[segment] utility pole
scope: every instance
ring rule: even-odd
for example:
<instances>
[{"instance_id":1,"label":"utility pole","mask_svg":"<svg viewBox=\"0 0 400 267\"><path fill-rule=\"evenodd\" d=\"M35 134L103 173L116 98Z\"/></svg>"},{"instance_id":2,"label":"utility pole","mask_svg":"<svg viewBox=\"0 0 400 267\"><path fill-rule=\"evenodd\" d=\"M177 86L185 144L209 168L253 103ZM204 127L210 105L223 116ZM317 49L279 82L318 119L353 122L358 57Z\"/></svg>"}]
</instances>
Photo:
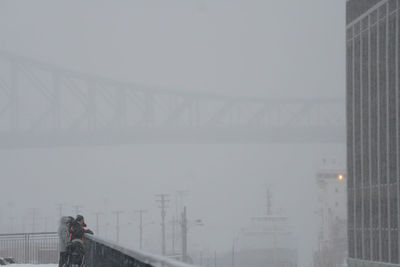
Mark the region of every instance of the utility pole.
<instances>
[{"instance_id":1,"label":"utility pole","mask_svg":"<svg viewBox=\"0 0 400 267\"><path fill-rule=\"evenodd\" d=\"M99 216L104 214L100 212L95 212L97 213L94 213L96 217L96 235L99 235L100 231L99 230Z\"/></svg>"},{"instance_id":2,"label":"utility pole","mask_svg":"<svg viewBox=\"0 0 400 267\"><path fill-rule=\"evenodd\" d=\"M189 191L183 190L177 190L176 192L175 199L176 211L176 215L179 216L178 211L183 208L182 207L184 204L184 199L183 201L184 196L187 196L188 192Z\"/></svg>"},{"instance_id":3,"label":"utility pole","mask_svg":"<svg viewBox=\"0 0 400 267\"><path fill-rule=\"evenodd\" d=\"M105 238L108 239L109 230L110 224L111 223L106 223L105 226Z\"/></svg>"},{"instance_id":4,"label":"utility pole","mask_svg":"<svg viewBox=\"0 0 400 267\"><path fill-rule=\"evenodd\" d=\"M159 197L158 198L156 201L160 203L159 209L160 207L161 211L161 215L162 221L161 225L162 235L162 255L165 255L166 253L166 247L165 228L165 222L167 203L170 201L166 198L170 195L164 194L160 194L155 196Z\"/></svg>"},{"instance_id":5,"label":"utility pole","mask_svg":"<svg viewBox=\"0 0 400 267\"><path fill-rule=\"evenodd\" d=\"M66 204L59 203L61 204L57 204L58 211L60 219L63 215L63 209L65 205Z\"/></svg>"},{"instance_id":6,"label":"utility pole","mask_svg":"<svg viewBox=\"0 0 400 267\"><path fill-rule=\"evenodd\" d=\"M75 215L79 215L81 212L81 208L82 210L83 206L78 204L79 205L74 205L72 206L75 213Z\"/></svg>"},{"instance_id":7,"label":"utility pole","mask_svg":"<svg viewBox=\"0 0 400 267\"><path fill-rule=\"evenodd\" d=\"M44 222L44 232L47 232L48 222L48 217L45 217L43 218Z\"/></svg>"},{"instance_id":8,"label":"utility pole","mask_svg":"<svg viewBox=\"0 0 400 267\"><path fill-rule=\"evenodd\" d=\"M175 238L176 234L175 233L176 229L175 228L176 224L176 220L175 216L173 216L172 221L172 253L175 254Z\"/></svg>"},{"instance_id":9,"label":"utility pole","mask_svg":"<svg viewBox=\"0 0 400 267\"><path fill-rule=\"evenodd\" d=\"M14 210L15 206L14 207L14 202L10 201L8 203L7 201L8 211L9 219L9 223L10 223L8 228L9 228L8 230L10 233L15 232L14 224L15 224Z\"/></svg>"},{"instance_id":10,"label":"utility pole","mask_svg":"<svg viewBox=\"0 0 400 267\"><path fill-rule=\"evenodd\" d=\"M143 213L145 213L148 211L146 210L138 210L135 212L139 213L139 218L140 222L139 223L139 235L140 233L139 242L139 249L142 249L143 237Z\"/></svg>"},{"instance_id":11,"label":"utility pole","mask_svg":"<svg viewBox=\"0 0 400 267\"><path fill-rule=\"evenodd\" d=\"M39 209L37 208L32 208L30 214L31 212L32 218L32 233L35 233L36 231L36 222L37 216L39 212Z\"/></svg>"},{"instance_id":12,"label":"utility pole","mask_svg":"<svg viewBox=\"0 0 400 267\"><path fill-rule=\"evenodd\" d=\"M232 251L232 267L236 266L235 265L235 245L233 242Z\"/></svg>"},{"instance_id":13,"label":"utility pole","mask_svg":"<svg viewBox=\"0 0 400 267\"><path fill-rule=\"evenodd\" d=\"M9 216L9 223L8 232L11 233L15 232L15 227L14 229L15 223L15 217L13 216Z\"/></svg>"},{"instance_id":14,"label":"utility pole","mask_svg":"<svg viewBox=\"0 0 400 267\"><path fill-rule=\"evenodd\" d=\"M187 224L187 218L186 205L182 213L181 223L182 239L182 261L186 263L187 261L187 233L188 229Z\"/></svg>"},{"instance_id":15,"label":"utility pole","mask_svg":"<svg viewBox=\"0 0 400 267\"><path fill-rule=\"evenodd\" d=\"M179 232L179 227L180 223L179 222L181 214L181 211L184 205L184 197L187 196L188 192L187 190L179 190L175 191L175 215L173 216L172 223L172 251L174 255L175 253L175 249L177 240L178 238L179 240L179 234L177 239L177 235L178 230Z\"/></svg>"},{"instance_id":16,"label":"utility pole","mask_svg":"<svg viewBox=\"0 0 400 267\"><path fill-rule=\"evenodd\" d=\"M119 243L120 229L120 214L124 212L122 211L115 211L113 212L116 216L116 241L117 245Z\"/></svg>"},{"instance_id":17,"label":"utility pole","mask_svg":"<svg viewBox=\"0 0 400 267\"><path fill-rule=\"evenodd\" d=\"M266 200L267 214L268 216L272 215L272 198L271 193L269 188L267 186L266 193Z\"/></svg>"}]
</instances>

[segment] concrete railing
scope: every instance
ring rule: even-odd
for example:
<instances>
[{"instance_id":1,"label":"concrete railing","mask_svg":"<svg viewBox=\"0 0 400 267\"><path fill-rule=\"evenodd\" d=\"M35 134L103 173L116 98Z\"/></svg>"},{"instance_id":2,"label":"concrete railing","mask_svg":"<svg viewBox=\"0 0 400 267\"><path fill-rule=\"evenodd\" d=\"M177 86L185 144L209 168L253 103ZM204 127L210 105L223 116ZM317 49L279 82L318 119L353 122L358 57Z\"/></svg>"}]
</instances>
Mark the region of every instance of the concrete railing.
<instances>
[{"instance_id":1,"label":"concrete railing","mask_svg":"<svg viewBox=\"0 0 400 267\"><path fill-rule=\"evenodd\" d=\"M192 265L186 264L169 258L131 249L128 249L116 244L111 241L107 241L92 235L86 235L86 250L85 259L86 267L158 267L162 266L169 267L195 267ZM58 263L59 247L59 238L57 233L52 232L48 233L31 233L9 234L0 234L0 257L11 257L16 259L20 263L42 264L47 263Z\"/></svg>"},{"instance_id":2,"label":"concrete railing","mask_svg":"<svg viewBox=\"0 0 400 267\"><path fill-rule=\"evenodd\" d=\"M85 257L86 267L136 267L157 267L161 266L176 267L193 267L195 266L187 264L161 256L159 256L144 252L125 248L110 241L107 241L91 235L86 235L86 253Z\"/></svg>"}]
</instances>

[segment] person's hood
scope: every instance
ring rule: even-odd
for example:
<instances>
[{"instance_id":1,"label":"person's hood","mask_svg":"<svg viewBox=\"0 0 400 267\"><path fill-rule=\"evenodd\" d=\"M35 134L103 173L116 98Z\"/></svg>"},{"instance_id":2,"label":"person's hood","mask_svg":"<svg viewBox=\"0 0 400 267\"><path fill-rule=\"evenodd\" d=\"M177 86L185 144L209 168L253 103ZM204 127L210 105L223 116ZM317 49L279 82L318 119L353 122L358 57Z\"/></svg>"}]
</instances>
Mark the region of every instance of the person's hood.
<instances>
[{"instance_id":1,"label":"person's hood","mask_svg":"<svg viewBox=\"0 0 400 267\"><path fill-rule=\"evenodd\" d=\"M61 217L60 221L60 225L66 225L69 221L69 217L68 216L65 216Z\"/></svg>"}]
</instances>

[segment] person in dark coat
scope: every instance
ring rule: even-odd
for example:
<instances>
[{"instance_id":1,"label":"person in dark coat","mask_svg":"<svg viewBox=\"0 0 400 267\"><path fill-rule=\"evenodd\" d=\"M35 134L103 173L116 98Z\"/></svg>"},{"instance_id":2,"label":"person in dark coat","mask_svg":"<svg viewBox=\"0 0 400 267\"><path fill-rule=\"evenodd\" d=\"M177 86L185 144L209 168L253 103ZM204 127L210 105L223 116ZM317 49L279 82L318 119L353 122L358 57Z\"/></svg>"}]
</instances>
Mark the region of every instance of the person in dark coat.
<instances>
[{"instance_id":1,"label":"person in dark coat","mask_svg":"<svg viewBox=\"0 0 400 267\"><path fill-rule=\"evenodd\" d=\"M84 233L93 234L92 230L86 229L86 225L84 221L84 217L82 215L78 215L71 225L69 231L69 239L72 243L75 240L80 240L84 241Z\"/></svg>"},{"instance_id":2,"label":"person in dark coat","mask_svg":"<svg viewBox=\"0 0 400 267\"><path fill-rule=\"evenodd\" d=\"M60 252L59 261L59 267L61 267L66 263L67 259L67 246L69 242L69 231L70 225L74 220L74 218L70 216L65 216L61 217L60 222L58 229L59 243Z\"/></svg>"},{"instance_id":3,"label":"person in dark coat","mask_svg":"<svg viewBox=\"0 0 400 267\"><path fill-rule=\"evenodd\" d=\"M84 263L85 246L85 234L93 234L92 230L86 229L86 225L84 221L84 217L82 215L78 215L75 220L71 224L69 230L69 242L67 248L67 260L72 264L80 266Z\"/></svg>"}]
</instances>

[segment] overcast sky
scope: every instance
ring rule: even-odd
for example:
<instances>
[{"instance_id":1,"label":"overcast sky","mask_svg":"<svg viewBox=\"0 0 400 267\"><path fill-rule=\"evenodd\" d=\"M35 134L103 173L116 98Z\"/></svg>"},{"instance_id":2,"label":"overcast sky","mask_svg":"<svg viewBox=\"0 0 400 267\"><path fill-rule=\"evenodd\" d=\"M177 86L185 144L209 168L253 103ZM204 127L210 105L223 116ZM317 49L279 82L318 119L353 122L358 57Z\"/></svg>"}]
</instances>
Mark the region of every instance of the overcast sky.
<instances>
[{"instance_id":1,"label":"overcast sky","mask_svg":"<svg viewBox=\"0 0 400 267\"><path fill-rule=\"evenodd\" d=\"M170 89L263 97L344 97L345 63L344 37L345 21L345 1L320 0L286 1L254 0L207 0L67 1L12 1L2 0L0 4L0 49L85 73L96 74L114 79ZM173 145L132 145L109 147L74 147L43 149L0 150L0 165L3 179L12 190L2 193L0 207L5 215L0 221L5 229L11 212L17 217L16 228L22 229L24 223L17 221L26 215L29 208L40 207L42 216L56 217L56 203L68 203L67 207L72 214L71 205L82 204L93 229L93 212L101 210L108 212L111 239L114 220L110 211L119 209L127 211L124 218L127 231L133 235L123 237L125 243L136 244L136 219L132 210L143 208L149 209L148 220L156 222L148 236L157 241L159 228L159 211L153 195L164 192L172 194L177 190L188 190L185 200L191 217L205 220L205 227L192 230L192 244L223 252L229 250L234 238L251 217L262 214L264 210L264 184L271 184L275 191L276 208L291 217L300 244L312 244L300 248L300 267L308 266L315 243L317 223L313 217L316 203L315 174L323 158L335 158L338 162L335 167L344 168L345 144L261 145ZM158 245L149 241L149 248Z\"/></svg>"},{"instance_id":2,"label":"overcast sky","mask_svg":"<svg viewBox=\"0 0 400 267\"><path fill-rule=\"evenodd\" d=\"M73 69L106 76L116 79L185 90L196 90L260 96L293 95L311 97L316 95L343 96L344 72L344 1L312 0L299 1L239 0L172 0L166 1L148 0L126 1L40 1L0 1L0 13L1 49L32 57Z\"/></svg>"}]
</instances>

